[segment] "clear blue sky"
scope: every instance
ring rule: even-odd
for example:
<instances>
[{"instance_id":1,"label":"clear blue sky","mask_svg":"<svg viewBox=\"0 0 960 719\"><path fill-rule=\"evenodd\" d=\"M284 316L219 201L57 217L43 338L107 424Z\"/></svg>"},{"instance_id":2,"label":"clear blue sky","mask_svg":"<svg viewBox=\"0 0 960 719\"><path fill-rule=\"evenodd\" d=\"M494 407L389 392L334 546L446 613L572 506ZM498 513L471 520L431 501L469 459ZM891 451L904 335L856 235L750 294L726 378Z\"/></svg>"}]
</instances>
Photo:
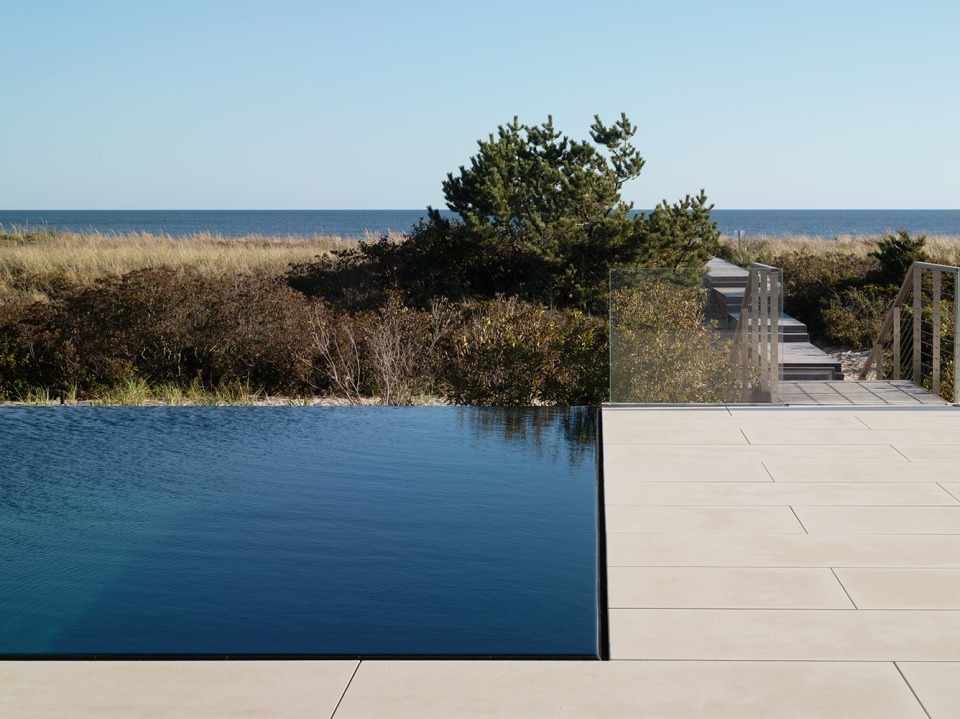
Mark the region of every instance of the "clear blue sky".
<instances>
[{"instance_id":1,"label":"clear blue sky","mask_svg":"<svg viewBox=\"0 0 960 719\"><path fill-rule=\"evenodd\" d=\"M459 0L347 1L166 0L162 2L25 0L4 3L0 49L0 209L338 209L443 207L441 180L474 155L477 140L518 115L523 123L540 123L551 113L560 131L585 139L594 114L609 122L625 111L639 128L635 141L648 162L642 176L623 190L639 209L704 189L718 208L957 208L960 185L960 3L949 1L711 2Z\"/></svg>"}]
</instances>

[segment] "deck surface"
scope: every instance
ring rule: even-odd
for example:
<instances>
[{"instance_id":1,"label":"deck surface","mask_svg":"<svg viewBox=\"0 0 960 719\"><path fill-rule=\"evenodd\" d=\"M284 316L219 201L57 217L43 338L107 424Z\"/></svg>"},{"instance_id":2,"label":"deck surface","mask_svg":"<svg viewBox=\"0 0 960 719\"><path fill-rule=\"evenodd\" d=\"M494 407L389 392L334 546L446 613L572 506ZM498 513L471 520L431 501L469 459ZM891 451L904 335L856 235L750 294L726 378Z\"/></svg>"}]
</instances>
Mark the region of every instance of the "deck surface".
<instances>
[{"instance_id":1,"label":"deck surface","mask_svg":"<svg viewBox=\"0 0 960 719\"><path fill-rule=\"evenodd\" d=\"M947 401L908 381L808 381L781 382L779 395L781 402L788 405L847 406L947 406Z\"/></svg>"},{"instance_id":2,"label":"deck surface","mask_svg":"<svg viewBox=\"0 0 960 719\"><path fill-rule=\"evenodd\" d=\"M336 717L567 717L707 719L946 719L960 716L960 447L960 411L952 407L608 407L602 410L611 661L548 661L0 662L0 716L19 717Z\"/></svg>"}]
</instances>

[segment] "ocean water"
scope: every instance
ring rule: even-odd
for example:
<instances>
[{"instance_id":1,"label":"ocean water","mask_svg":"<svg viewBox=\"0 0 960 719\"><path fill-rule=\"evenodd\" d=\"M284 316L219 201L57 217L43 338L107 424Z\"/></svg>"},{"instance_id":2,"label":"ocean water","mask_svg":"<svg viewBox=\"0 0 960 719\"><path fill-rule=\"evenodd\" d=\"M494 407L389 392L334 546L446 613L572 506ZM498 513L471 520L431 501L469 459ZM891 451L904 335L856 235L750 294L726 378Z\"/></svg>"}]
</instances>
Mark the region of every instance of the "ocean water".
<instances>
[{"instance_id":1,"label":"ocean water","mask_svg":"<svg viewBox=\"0 0 960 719\"><path fill-rule=\"evenodd\" d=\"M596 414L587 408L510 409L439 407L398 408L194 407L4 407L0 413L0 656L259 656L501 655L596 656L598 651Z\"/></svg>"},{"instance_id":2,"label":"ocean water","mask_svg":"<svg viewBox=\"0 0 960 719\"><path fill-rule=\"evenodd\" d=\"M393 232L407 232L426 214L426 210L296 210L80 211L50 210L46 211L0 210L0 226L7 228L37 226L55 227L65 231L116 233L147 232L182 237L205 232L231 237L255 234L266 236L297 236L332 235L351 238ZM794 235L831 238L847 235L883 235L903 228L913 234L944 235L960 235L960 210L731 210L717 209L711 214L724 234L733 237L739 232L746 237L784 237Z\"/></svg>"}]
</instances>

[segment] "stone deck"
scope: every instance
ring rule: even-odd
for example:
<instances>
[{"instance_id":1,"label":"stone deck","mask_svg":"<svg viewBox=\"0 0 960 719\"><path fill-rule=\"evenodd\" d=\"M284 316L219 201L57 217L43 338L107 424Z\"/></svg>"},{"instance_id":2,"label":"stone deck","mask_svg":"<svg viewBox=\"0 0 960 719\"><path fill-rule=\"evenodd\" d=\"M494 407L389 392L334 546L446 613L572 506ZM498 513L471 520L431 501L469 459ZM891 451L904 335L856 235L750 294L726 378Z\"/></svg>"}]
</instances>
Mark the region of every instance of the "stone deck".
<instances>
[{"instance_id":1,"label":"stone deck","mask_svg":"<svg viewBox=\"0 0 960 719\"><path fill-rule=\"evenodd\" d=\"M608 407L603 410L610 661L452 661L0 662L0 717L335 717L574 717L695 719L946 719L960 716L960 411L953 407L696 407L674 408Z\"/></svg>"}]
</instances>

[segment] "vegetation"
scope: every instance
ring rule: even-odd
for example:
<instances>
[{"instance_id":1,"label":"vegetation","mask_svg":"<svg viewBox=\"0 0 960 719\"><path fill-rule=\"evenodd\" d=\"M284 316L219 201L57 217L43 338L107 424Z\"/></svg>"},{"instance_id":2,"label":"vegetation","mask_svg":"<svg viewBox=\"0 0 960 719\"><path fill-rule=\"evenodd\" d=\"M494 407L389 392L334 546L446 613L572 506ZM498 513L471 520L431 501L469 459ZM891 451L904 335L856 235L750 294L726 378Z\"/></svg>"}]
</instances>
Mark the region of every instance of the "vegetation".
<instances>
[{"instance_id":1,"label":"vegetation","mask_svg":"<svg viewBox=\"0 0 960 719\"><path fill-rule=\"evenodd\" d=\"M295 237L274 237L250 236L230 238L209 234L199 234L182 238L147 233L115 234L62 232L50 227L18 227L6 229L0 226L0 301L21 295L36 300L55 300L74 289L92 284L99 279L151 267L162 267L178 270L195 270L209 276L230 276L240 274L283 274L291 264L309 261L334 250L356 246L356 241L333 236Z\"/></svg>"},{"instance_id":2,"label":"vegetation","mask_svg":"<svg viewBox=\"0 0 960 719\"><path fill-rule=\"evenodd\" d=\"M554 308L574 308L597 316L607 311L607 270L610 265L641 265L651 267L699 266L718 250L719 234L703 191L671 205L664 201L648 215L631 213L632 206L620 199L621 186L638 176L645 162L630 142L636 130L625 115L615 123L607 127L596 117L587 141L574 141L557 131L550 118L540 126L521 125L517 119L478 143L479 152L442 183L446 204L462 218L450 221L434 210L401 242L367 242L294 268L290 284L303 292L356 309L381 306L386 295L399 294L406 303L423 308L439 296L451 301L486 300L503 295Z\"/></svg>"},{"instance_id":3,"label":"vegetation","mask_svg":"<svg viewBox=\"0 0 960 719\"><path fill-rule=\"evenodd\" d=\"M68 402L194 404L261 401L282 395L284 402L308 402L317 395L352 402L418 403L428 401L499 404L597 403L607 398L607 324L605 316L515 293L487 296L480 292L455 300L421 276L375 286L365 258L340 240L249 238L237 241L200 237L184 240L142 235L127 237L62 233L49 229L3 232L0 240L0 399L32 402ZM742 262L760 260L786 269L788 311L806 321L821 341L844 347L868 346L896 286L882 284L884 260L892 267L907 253L922 250L931 261L954 265L960 257L960 238L915 238L900 232L889 238L842 238L834 242L804 239L722 242L722 254ZM324 255L340 264L336 281L343 290L326 299L299 290L306 253L314 264ZM668 307L671 328L697 314L681 302L660 301L654 292L618 298L619 305L632 308L631 328L638 329L648 309ZM681 354L700 363L685 374L687 387L704 388L711 367L721 368L706 348L714 342L707 328L689 334L702 349ZM366 247L408 253L413 235L365 241ZM495 255L478 240L473 247ZM447 247L453 259L463 247ZM422 303L410 301L419 292Z\"/></svg>"},{"instance_id":4,"label":"vegetation","mask_svg":"<svg viewBox=\"0 0 960 719\"><path fill-rule=\"evenodd\" d=\"M730 340L723 338L706 320L702 274L697 271L683 273L642 270L618 273L611 304L611 402L712 403L733 401L737 395L736 368L731 361Z\"/></svg>"},{"instance_id":5,"label":"vegetation","mask_svg":"<svg viewBox=\"0 0 960 719\"><path fill-rule=\"evenodd\" d=\"M609 126L596 117L587 140L573 140L555 129L551 118L539 126L512 121L478 143L478 153L442 183L446 204L460 219L448 220L432 209L408 234L349 243L335 238L224 238L206 235L183 239L151 235L64 234L48 228L0 230L0 398L28 400L66 395L78 402L199 402L251 396L337 397L350 402L412 403L434 396L450 402L484 404L595 404L607 398L608 266L619 265L675 268L697 267L719 250L719 234L703 191L671 204L665 200L647 215L635 213L620 195L623 186L640 174L645 162L631 141L637 130L625 115ZM664 299L634 293L628 301L639 313ZM701 387L705 365L683 374L686 387ZM678 321L702 319L677 306Z\"/></svg>"},{"instance_id":6,"label":"vegetation","mask_svg":"<svg viewBox=\"0 0 960 719\"><path fill-rule=\"evenodd\" d=\"M722 241L721 256L744 266L756 261L781 267L784 272L784 310L805 323L813 338L827 345L856 349L867 349L872 345L883 319L899 288L911 263L920 259L953 266L960 263L960 237L913 237L904 229L883 237L839 238L833 241L798 238L784 240Z\"/></svg>"}]
</instances>

